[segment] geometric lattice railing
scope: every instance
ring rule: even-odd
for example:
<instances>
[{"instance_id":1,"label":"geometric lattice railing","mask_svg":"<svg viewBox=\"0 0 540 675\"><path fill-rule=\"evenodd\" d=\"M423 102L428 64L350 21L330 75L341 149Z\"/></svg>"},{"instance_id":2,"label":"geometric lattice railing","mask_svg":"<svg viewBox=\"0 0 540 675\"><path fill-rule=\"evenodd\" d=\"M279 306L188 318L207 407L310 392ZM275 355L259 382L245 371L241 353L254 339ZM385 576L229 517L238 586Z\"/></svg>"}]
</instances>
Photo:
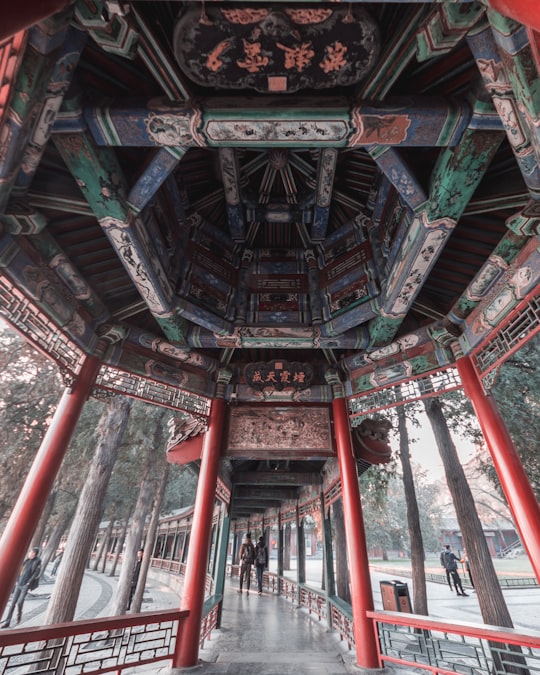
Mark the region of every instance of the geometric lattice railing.
<instances>
[{"instance_id":1,"label":"geometric lattice railing","mask_svg":"<svg viewBox=\"0 0 540 675\"><path fill-rule=\"evenodd\" d=\"M349 406L351 422L353 426L360 424L362 416L371 413L429 397L446 393L461 388L462 384L456 368L450 367L445 369L433 372L410 380L380 388L364 395L350 397L348 402Z\"/></svg>"},{"instance_id":2,"label":"geometric lattice railing","mask_svg":"<svg viewBox=\"0 0 540 675\"><path fill-rule=\"evenodd\" d=\"M79 675L84 672L101 673L118 672L125 668L171 659L174 653L176 639L189 612L176 610L168 610L157 612L147 612L140 614L87 621L79 621L42 628L5 631L0 634L0 674L15 673L43 673L59 675Z\"/></svg>"},{"instance_id":3,"label":"geometric lattice railing","mask_svg":"<svg viewBox=\"0 0 540 675\"><path fill-rule=\"evenodd\" d=\"M531 298L521 307L519 312L513 315L506 323L503 328L495 334L475 352L475 360L478 370L482 377L499 365L522 345L530 339L540 331L540 296Z\"/></svg>"},{"instance_id":4,"label":"geometric lattice railing","mask_svg":"<svg viewBox=\"0 0 540 675\"><path fill-rule=\"evenodd\" d=\"M540 635L534 636L522 634L515 630L492 627L481 627L463 622L448 623L430 620L417 615L394 612L367 612L376 621L382 662L386 664L399 664L415 670L419 668L431 673L460 673L466 675L495 675L499 673L520 673L524 675L540 675Z\"/></svg>"},{"instance_id":5,"label":"geometric lattice railing","mask_svg":"<svg viewBox=\"0 0 540 675\"><path fill-rule=\"evenodd\" d=\"M121 393L141 399L148 402L178 410L185 411L199 416L208 417L210 410L210 398L198 395L168 384L160 382L132 373L127 372L107 365L103 365L96 380L96 385L117 393Z\"/></svg>"}]
</instances>

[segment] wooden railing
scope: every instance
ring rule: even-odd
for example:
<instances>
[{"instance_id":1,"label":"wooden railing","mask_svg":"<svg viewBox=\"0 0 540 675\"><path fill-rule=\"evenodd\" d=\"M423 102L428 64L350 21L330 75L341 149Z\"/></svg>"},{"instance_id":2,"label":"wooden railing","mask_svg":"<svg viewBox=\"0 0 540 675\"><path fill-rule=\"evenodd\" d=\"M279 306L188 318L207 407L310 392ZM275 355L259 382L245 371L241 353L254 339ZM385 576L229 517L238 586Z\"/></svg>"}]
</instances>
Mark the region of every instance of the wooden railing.
<instances>
[{"instance_id":1,"label":"wooden railing","mask_svg":"<svg viewBox=\"0 0 540 675\"><path fill-rule=\"evenodd\" d=\"M432 620L425 616L396 612L379 612L368 612L376 627L379 640L380 657L383 664L396 664L443 675L459 673L467 675L488 675L512 673L519 675L540 675L540 632L525 633L512 629L489 626L482 626L459 621L445 622Z\"/></svg>"},{"instance_id":2,"label":"wooden railing","mask_svg":"<svg viewBox=\"0 0 540 675\"><path fill-rule=\"evenodd\" d=\"M177 636L181 633L183 624L190 612L177 610L168 610L58 624L44 628L16 629L0 633L0 673L28 672L61 675L79 675L83 672L91 672L96 675L103 673L119 673L125 668L172 659Z\"/></svg>"},{"instance_id":3,"label":"wooden railing","mask_svg":"<svg viewBox=\"0 0 540 675\"><path fill-rule=\"evenodd\" d=\"M120 674L124 669L169 660L173 657L176 641L189 612L177 610L159 611L65 623L43 628L16 629L0 633L0 675L17 672L25 672L61 675L79 675L84 672ZM210 637L212 631L217 627L221 595L212 595L204 601L200 637L201 648Z\"/></svg>"}]
</instances>

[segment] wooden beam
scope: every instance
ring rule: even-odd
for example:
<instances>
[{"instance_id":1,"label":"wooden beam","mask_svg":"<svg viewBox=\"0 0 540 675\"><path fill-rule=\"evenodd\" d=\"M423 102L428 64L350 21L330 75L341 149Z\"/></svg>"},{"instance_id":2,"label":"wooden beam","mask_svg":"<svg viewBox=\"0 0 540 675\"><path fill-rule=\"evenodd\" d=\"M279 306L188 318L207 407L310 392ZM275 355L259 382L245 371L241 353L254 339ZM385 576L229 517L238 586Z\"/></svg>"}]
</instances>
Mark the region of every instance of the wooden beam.
<instances>
[{"instance_id":1,"label":"wooden beam","mask_svg":"<svg viewBox=\"0 0 540 675\"><path fill-rule=\"evenodd\" d=\"M270 472L243 472L233 475L232 480L234 485L285 486L318 485L322 485L322 479L320 473L298 472Z\"/></svg>"}]
</instances>

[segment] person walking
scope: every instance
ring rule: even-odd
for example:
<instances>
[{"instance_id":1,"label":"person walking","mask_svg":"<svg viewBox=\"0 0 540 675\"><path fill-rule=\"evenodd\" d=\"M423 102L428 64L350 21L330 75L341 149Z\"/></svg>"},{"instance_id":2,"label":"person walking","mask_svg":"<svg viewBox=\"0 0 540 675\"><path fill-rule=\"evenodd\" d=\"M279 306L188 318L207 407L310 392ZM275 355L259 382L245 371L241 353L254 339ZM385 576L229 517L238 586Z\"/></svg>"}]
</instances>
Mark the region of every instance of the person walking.
<instances>
[{"instance_id":1,"label":"person walking","mask_svg":"<svg viewBox=\"0 0 540 675\"><path fill-rule=\"evenodd\" d=\"M458 596L469 596L464 591L459 574L458 569L458 562L460 562L460 558L455 555L451 550L450 544L446 546L446 550L447 549L445 554L446 568L451 574L455 589Z\"/></svg>"},{"instance_id":2,"label":"person walking","mask_svg":"<svg viewBox=\"0 0 540 675\"><path fill-rule=\"evenodd\" d=\"M260 595L262 594L263 576L264 569L268 567L268 550L265 544L263 536L260 536L255 549L255 564L257 577L258 593Z\"/></svg>"},{"instance_id":3,"label":"person walking","mask_svg":"<svg viewBox=\"0 0 540 675\"><path fill-rule=\"evenodd\" d=\"M11 605L5 620L0 626L2 628L9 628L15 608L17 606L17 624L21 622L23 605L28 591L37 588L41 571L41 560L39 556L40 548L34 547L29 551L27 556L22 565L13 593Z\"/></svg>"},{"instance_id":4,"label":"person walking","mask_svg":"<svg viewBox=\"0 0 540 675\"><path fill-rule=\"evenodd\" d=\"M127 608L128 611L131 606L132 601L137 585L140 574L144 549L140 548L137 552L137 558L133 573L131 582L130 593Z\"/></svg>"},{"instance_id":5,"label":"person walking","mask_svg":"<svg viewBox=\"0 0 540 675\"><path fill-rule=\"evenodd\" d=\"M251 540L251 533L248 532L243 543L242 544L239 552L241 561L239 593L242 594L244 579L246 582L246 593L249 594L251 575L251 566L253 565L255 557L255 548Z\"/></svg>"}]
</instances>

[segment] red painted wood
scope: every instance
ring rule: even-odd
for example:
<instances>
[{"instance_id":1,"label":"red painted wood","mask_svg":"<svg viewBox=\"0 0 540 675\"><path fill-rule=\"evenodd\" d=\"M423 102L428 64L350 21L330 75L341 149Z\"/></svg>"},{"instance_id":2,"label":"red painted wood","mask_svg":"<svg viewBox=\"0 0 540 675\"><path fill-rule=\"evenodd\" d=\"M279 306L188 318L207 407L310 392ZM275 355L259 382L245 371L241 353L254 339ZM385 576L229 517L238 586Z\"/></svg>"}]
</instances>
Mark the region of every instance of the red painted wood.
<instances>
[{"instance_id":1,"label":"red painted wood","mask_svg":"<svg viewBox=\"0 0 540 675\"><path fill-rule=\"evenodd\" d=\"M198 659L200 632L205 589L206 574L208 559L221 447L225 416L225 400L217 397L212 404L208 429L204 436L199 479L194 507L192 527L181 606L182 611L187 609L190 613L176 646L172 666L178 668L196 666Z\"/></svg>"},{"instance_id":2,"label":"red painted wood","mask_svg":"<svg viewBox=\"0 0 540 675\"><path fill-rule=\"evenodd\" d=\"M200 435L190 438L175 446L167 452L167 462L175 464L184 465L200 459L201 457L204 436L201 433Z\"/></svg>"},{"instance_id":3,"label":"red painted wood","mask_svg":"<svg viewBox=\"0 0 540 675\"><path fill-rule=\"evenodd\" d=\"M502 487L505 494L523 544L526 549L537 579L540 583L540 506L531 487L518 454L494 399L491 395L486 395L470 357L461 357L456 362L465 392L473 405Z\"/></svg>"},{"instance_id":4,"label":"red painted wood","mask_svg":"<svg viewBox=\"0 0 540 675\"><path fill-rule=\"evenodd\" d=\"M356 656L358 666L366 668L381 668L372 622L368 618L366 612L374 610L367 549L358 482L358 476L351 438L346 401L342 397L333 400L334 426L342 487L343 508L349 568L355 643L357 647Z\"/></svg>"},{"instance_id":5,"label":"red painted wood","mask_svg":"<svg viewBox=\"0 0 540 675\"><path fill-rule=\"evenodd\" d=\"M87 356L72 388L67 388L63 394L51 424L43 440L0 540L0 614L3 612L23 561L30 546L34 532L63 460L83 406L92 389L102 361L92 356Z\"/></svg>"},{"instance_id":6,"label":"red painted wood","mask_svg":"<svg viewBox=\"0 0 540 675\"><path fill-rule=\"evenodd\" d=\"M537 0L489 0L490 6L501 14L527 26L534 28L536 30L540 30L540 5Z\"/></svg>"},{"instance_id":7,"label":"red painted wood","mask_svg":"<svg viewBox=\"0 0 540 675\"><path fill-rule=\"evenodd\" d=\"M25 0L25 3L14 3L2 6L2 18L0 30L0 41L7 38L19 31L30 27L48 16L58 12L69 4L71 0Z\"/></svg>"}]
</instances>

